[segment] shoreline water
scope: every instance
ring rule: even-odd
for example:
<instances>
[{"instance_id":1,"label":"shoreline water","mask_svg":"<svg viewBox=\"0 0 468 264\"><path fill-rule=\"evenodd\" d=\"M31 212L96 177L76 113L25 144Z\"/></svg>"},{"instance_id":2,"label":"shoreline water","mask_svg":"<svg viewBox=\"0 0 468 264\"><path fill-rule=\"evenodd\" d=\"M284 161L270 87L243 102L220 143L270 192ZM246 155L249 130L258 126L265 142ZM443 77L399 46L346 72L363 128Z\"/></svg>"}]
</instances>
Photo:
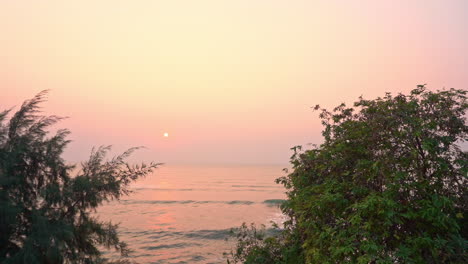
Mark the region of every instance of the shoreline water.
<instances>
[{"instance_id":1,"label":"shoreline water","mask_svg":"<svg viewBox=\"0 0 468 264\"><path fill-rule=\"evenodd\" d=\"M234 242L230 237L231 230L237 228L244 222L271 227L271 222L280 223L285 220L278 205L285 199L284 188L273 181L283 175L282 166L164 166L148 177L138 181L132 187L134 193L118 202L112 202L99 209L97 214L103 220L110 220L120 224L119 230L122 240L128 243L133 252L131 260L141 263L226 263L223 255L232 249ZM116 257L115 253L107 252L106 257Z\"/></svg>"}]
</instances>

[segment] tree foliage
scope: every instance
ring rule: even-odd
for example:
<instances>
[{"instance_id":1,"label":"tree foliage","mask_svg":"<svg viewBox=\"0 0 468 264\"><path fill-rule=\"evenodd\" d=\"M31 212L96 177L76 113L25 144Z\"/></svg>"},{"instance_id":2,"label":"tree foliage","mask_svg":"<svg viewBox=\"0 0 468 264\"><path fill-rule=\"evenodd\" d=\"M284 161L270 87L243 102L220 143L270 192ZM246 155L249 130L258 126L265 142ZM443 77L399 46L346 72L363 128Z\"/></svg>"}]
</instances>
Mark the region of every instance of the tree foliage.
<instances>
[{"instance_id":1,"label":"tree foliage","mask_svg":"<svg viewBox=\"0 0 468 264\"><path fill-rule=\"evenodd\" d=\"M75 167L66 164L61 156L69 141L65 138L69 135L69 130L59 130L50 137L48 129L63 118L55 116L41 116L40 105L45 99L46 91L43 91L30 100L24 102L20 109L7 121L11 109L0 113L0 263L104 263L99 247L118 250L125 257L129 252L127 245L118 238L117 225L107 222L103 222L93 215L97 207L107 201L116 200L130 192L128 187L131 182L151 172L159 164L139 165L131 166L124 161L136 148L133 148L110 160L105 160L105 156L111 147L101 147L92 151L89 160L81 164L77 173L72 176Z\"/></svg>"},{"instance_id":2,"label":"tree foliage","mask_svg":"<svg viewBox=\"0 0 468 264\"><path fill-rule=\"evenodd\" d=\"M342 104L330 112L317 106L324 126L324 143L303 152L300 147L293 148L294 154L291 159L293 170L290 174L277 180L287 188L288 199L282 209L291 219L285 223L285 236L300 244L305 263L468 263L467 246L467 222L468 188L467 175L468 153L458 146L467 139L466 112L468 105L466 98L467 91L454 89L432 92L420 85L408 95L400 94L393 96L388 92L383 98L372 100L359 99L352 108ZM275 263L293 263L280 258ZM294 242L282 246L290 247Z\"/></svg>"},{"instance_id":3,"label":"tree foliage","mask_svg":"<svg viewBox=\"0 0 468 264\"><path fill-rule=\"evenodd\" d=\"M301 245L298 240L294 235L294 230L280 230L278 226L275 223L272 228L267 230L263 224L259 229L253 222L250 226L243 223L239 228L231 231L237 242L235 246L235 250L231 250L230 254L226 254L227 262L229 264L240 263L250 264L267 263L304 263L304 257L301 251Z\"/></svg>"}]
</instances>

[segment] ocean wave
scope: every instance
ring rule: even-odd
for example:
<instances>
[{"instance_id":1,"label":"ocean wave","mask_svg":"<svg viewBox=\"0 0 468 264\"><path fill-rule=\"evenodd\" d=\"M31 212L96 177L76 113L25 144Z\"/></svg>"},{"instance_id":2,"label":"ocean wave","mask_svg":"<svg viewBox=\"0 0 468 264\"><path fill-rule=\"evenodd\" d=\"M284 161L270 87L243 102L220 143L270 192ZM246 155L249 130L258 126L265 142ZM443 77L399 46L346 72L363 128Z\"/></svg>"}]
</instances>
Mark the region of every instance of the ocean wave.
<instances>
[{"instance_id":1,"label":"ocean wave","mask_svg":"<svg viewBox=\"0 0 468 264\"><path fill-rule=\"evenodd\" d=\"M202 245L198 243L176 243L172 244L163 244L155 246L148 246L140 247L140 249L152 251L157 250L164 249L181 248L197 246L198 246Z\"/></svg>"},{"instance_id":2,"label":"ocean wave","mask_svg":"<svg viewBox=\"0 0 468 264\"><path fill-rule=\"evenodd\" d=\"M185 200L122 200L120 201L124 204L218 204L239 205L250 205L256 203L252 201L235 200L231 201L207 201Z\"/></svg>"},{"instance_id":3,"label":"ocean wave","mask_svg":"<svg viewBox=\"0 0 468 264\"><path fill-rule=\"evenodd\" d=\"M187 239L185 238L200 240L198 239L209 240L224 240L228 238L232 229L215 229L213 230L203 230L181 231L154 231L150 233L146 233L146 238L152 240L157 240L170 238L172 239L176 238L177 239Z\"/></svg>"},{"instance_id":4,"label":"ocean wave","mask_svg":"<svg viewBox=\"0 0 468 264\"><path fill-rule=\"evenodd\" d=\"M231 187L242 188L248 187L251 188L272 188L277 189L281 188L281 187L269 185L231 185Z\"/></svg>"},{"instance_id":5,"label":"ocean wave","mask_svg":"<svg viewBox=\"0 0 468 264\"><path fill-rule=\"evenodd\" d=\"M279 206L285 202L285 200L283 199L267 199L269 200L264 200L266 201L262 202L268 206Z\"/></svg>"},{"instance_id":6,"label":"ocean wave","mask_svg":"<svg viewBox=\"0 0 468 264\"><path fill-rule=\"evenodd\" d=\"M165 191L195 191L193 190L202 191L206 191L211 189L203 188L166 188L148 187L138 187L132 189L138 191L144 190L148 190Z\"/></svg>"},{"instance_id":7,"label":"ocean wave","mask_svg":"<svg viewBox=\"0 0 468 264\"><path fill-rule=\"evenodd\" d=\"M268 186L245 185L233 185L230 187L235 187L234 189L230 188L165 188L147 187L143 187L133 188L133 190L138 191L149 191L149 190L153 191L176 192L180 192L178 191L184 192L201 191L224 192L236 192L243 191L264 192L268 192L275 191L280 188ZM245 188L249 188L250 189L245 189ZM259 188L260 189L255 189L255 188Z\"/></svg>"}]
</instances>

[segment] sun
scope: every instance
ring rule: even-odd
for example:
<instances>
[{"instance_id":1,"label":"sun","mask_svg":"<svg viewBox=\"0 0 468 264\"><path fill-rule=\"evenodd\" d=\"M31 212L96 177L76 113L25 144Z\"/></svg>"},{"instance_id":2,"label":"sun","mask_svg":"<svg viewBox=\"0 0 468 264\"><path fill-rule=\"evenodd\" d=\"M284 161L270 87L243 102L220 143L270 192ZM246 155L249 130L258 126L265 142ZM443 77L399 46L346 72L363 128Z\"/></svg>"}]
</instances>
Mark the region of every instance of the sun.
<instances>
[{"instance_id":1,"label":"sun","mask_svg":"<svg viewBox=\"0 0 468 264\"><path fill-rule=\"evenodd\" d=\"M170 134L166 132L162 135L165 137L168 137L169 135Z\"/></svg>"}]
</instances>

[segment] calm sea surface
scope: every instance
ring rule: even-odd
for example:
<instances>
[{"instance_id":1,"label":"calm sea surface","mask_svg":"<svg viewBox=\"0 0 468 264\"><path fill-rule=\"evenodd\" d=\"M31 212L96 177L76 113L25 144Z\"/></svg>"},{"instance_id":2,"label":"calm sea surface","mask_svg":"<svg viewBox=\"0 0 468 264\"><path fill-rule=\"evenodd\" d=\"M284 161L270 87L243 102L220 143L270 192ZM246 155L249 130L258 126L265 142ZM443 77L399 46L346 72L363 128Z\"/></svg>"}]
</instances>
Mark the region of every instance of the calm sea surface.
<instances>
[{"instance_id":1,"label":"calm sea surface","mask_svg":"<svg viewBox=\"0 0 468 264\"><path fill-rule=\"evenodd\" d=\"M269 225L271 221L279 223L284 219L274 199L285 199L284 188L273 181L283 175L282 166L214 166L210 167L194 166L162 166L151 175L138 181L132 187L134 193L118 202L113 202L99 209L98 214L101 220L110 220L115 223L120 223L120 231L122 240L128 243L133 250L132 259L140 263L227 263L223 256L223 252L228 252L233 246L234 239L227 240L231 228L239 227L243 222Z\"/></svg>"}]
</instances>

